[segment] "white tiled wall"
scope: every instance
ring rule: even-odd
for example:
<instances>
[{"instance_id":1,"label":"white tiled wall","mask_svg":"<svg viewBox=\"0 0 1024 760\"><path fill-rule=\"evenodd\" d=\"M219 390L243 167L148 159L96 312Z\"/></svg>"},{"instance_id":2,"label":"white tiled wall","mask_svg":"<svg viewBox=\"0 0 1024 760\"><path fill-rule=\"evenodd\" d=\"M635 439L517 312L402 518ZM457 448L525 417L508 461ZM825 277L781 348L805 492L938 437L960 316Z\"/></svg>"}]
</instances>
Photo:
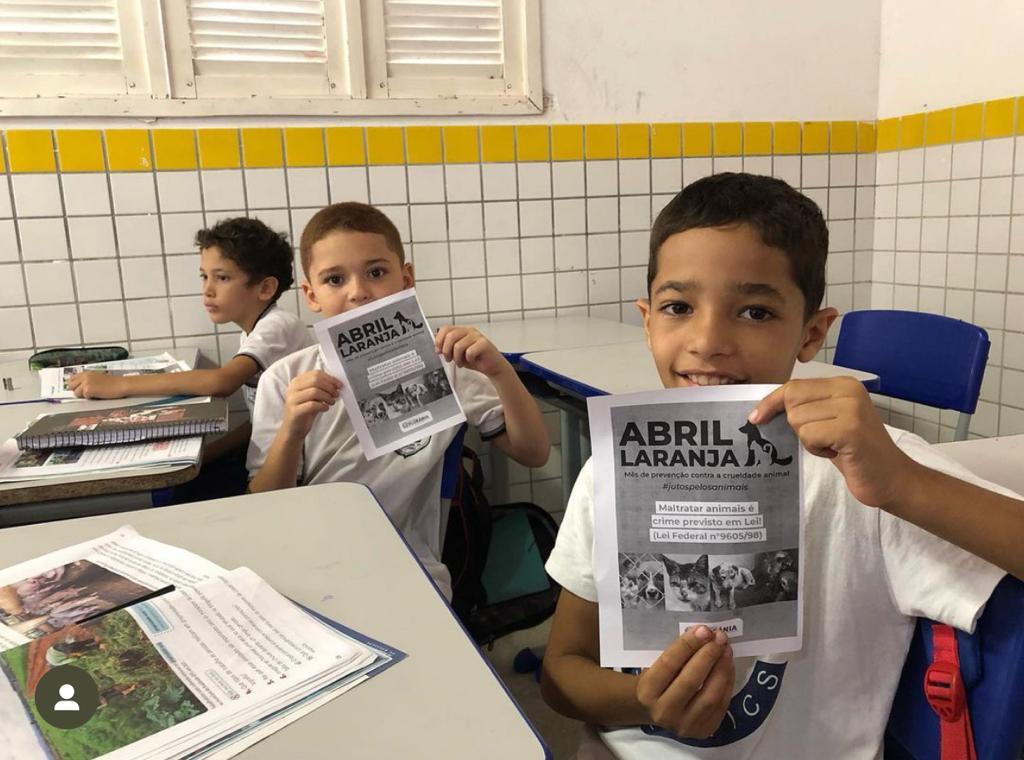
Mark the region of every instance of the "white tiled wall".
<instances>
[{"instance_id":1,"label":"white tiled wall","mask_svg":"<svg viewBox=\"0 0 1024 760\"><path fill-rule=\"evenodd\" d=\"M992 344L978 407L969 430L973 436L1024 433L1024 138L1002 138L878 154L871 307L927 311L969 321L987 329ZM913 430L931 441L951 439L958 415L900 401L882 402L893 425Z\"/></svg>"},{"instance_id":2,"label":"white tiled wall","mask_svg":"<svg viewBox=\"0 0 1024 760\"><path fill-rule=\"evenodd\" d=\"M832 231L826 302L842 311L884 305L942 309L992 324L994 370L987 381L975 431L1021 430L1024 418L1019 379L1024 367L1023 314L1024 286L1024 268L1008 254L1013 207L1013 146L965 145L953 155L798 155L435 165L165 171L82 174L5 174L0 199L0 359L22 358L37 349L67 344L198 345L209 360L221 363L235 352L237 329L210 325L199 304L198 257L191 242L197 229L231 215L250 214L297 239L305 222L323 203L357 199L379 205L397 224L415 267L424 308L435 324L579 313L638 323L634 300L644 294L650 221L681 186L715 171L740 170L774 174L801 188L825 210ZM558 449L548 465L534 474L512 467L513 496L560 509ZM296 290L282 296L281 306L312 320ZM1024 231L1014 228L1016 252L1024 254ZM557 443L557 418L547 415Z\"/></svg>"}]
</instances>

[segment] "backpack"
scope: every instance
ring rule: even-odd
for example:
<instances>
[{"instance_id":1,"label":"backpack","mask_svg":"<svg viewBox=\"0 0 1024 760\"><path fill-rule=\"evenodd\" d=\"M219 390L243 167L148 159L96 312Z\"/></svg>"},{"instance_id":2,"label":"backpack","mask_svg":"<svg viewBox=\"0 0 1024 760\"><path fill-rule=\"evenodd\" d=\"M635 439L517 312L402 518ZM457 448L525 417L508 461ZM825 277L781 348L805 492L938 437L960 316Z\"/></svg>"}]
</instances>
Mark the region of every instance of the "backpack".
<instances>
[{"instance_id":1,"label":"backpack","mask_svg":"<svg viewBox=\"0 0 1024 760\"><path fill-rule=\"evenodd\" d=\"M553 614L560 588L546 573L544 565L554 545L558 526L546 511L530 503L515 503L491 507L484 494L482 470L477 455L464 446L459 476L451 499L442 557L452 576L452 608L477 644L489 644L503 635L539 624Z\"/></svg>"}]
</instances>

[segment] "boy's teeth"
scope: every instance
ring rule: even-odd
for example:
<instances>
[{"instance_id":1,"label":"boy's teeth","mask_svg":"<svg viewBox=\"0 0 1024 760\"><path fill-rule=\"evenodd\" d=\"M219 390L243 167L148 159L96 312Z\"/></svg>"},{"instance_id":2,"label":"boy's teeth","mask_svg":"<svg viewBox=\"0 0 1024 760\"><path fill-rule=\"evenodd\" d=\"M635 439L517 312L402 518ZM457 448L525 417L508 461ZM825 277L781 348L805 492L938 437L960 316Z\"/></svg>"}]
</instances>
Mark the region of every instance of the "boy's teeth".
<instances>
[{"instance_id":1,"label":"boy's teeth","mask_svg":"<svg viewBox=\"0 0 1024 760\"><path fill-rule=\"evenodd\" d=\"M698 385L705 386L713 386L730 384L734 381L732 379L724 376L708 375L688 375L687 377L693 382Z\"/></svg>"}]
</instances>

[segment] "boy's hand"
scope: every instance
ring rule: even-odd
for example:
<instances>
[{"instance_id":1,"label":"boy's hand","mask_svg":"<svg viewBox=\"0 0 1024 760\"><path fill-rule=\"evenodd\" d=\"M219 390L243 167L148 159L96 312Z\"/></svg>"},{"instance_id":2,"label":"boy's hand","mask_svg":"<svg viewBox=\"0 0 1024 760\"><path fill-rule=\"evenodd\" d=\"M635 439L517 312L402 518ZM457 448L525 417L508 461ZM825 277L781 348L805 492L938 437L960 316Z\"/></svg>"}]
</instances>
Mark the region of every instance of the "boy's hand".
<instances>
[{"instance_id":1,"label":"boy's hand","mask_svg":"<svg viewBox=\"0 0 1024 760\"><path fill-rule=\"evenodd\" d=\"M84 371L72 375L68 381L68 388L73 391L76 397L83 398L110 399L122 398L125 394L121 386L120 377L94 371Z\"/></svg>"},{"instance_id":2,"label":"boy's hand","mask_svg":"<svg viewBox=\"0 0 1024 760\"><path fill-rule=\"evenodd\" d=\"M493 344L474 327L444 326L438 330L435 340L435 347L438 353L458 367L464 367L478 371L489 377L493 377L511 366Z\"/></svg>"},{"instance_id":3,"label":"boy's hand","mask_svg":"<svg viewBox=\"0 0 1024 760\"><path fill-rule=\"evenodd\" d=\"M313 370L297 376L291 380L286 391L282 428L291 437L304 439L311 429L317 416L332 406L337 401L342 384L338 379L320 370Z\"/></svg>"},{"instance_id":4,"label":"boy's hand","mask_svg":"<svg viewBox=\"0 0 1024 760\"><path fill-rule=\"evenodd\" d=\"M700 625L689 629L663 652L650 668L644 671L637 680L636 693L637 699L650 715L651 722L681 737L705 739L718 729L728 709L734 684L735 667L731 648L723 631L713 632L706 626Z\"/></svg>"},{"instance_id":5,"label":"boy's hand","mask_svg":"<svg viewBox=\"0 0 1024 760\"><path fill-rule=\"evenodd\" d=\"M884 508L900 499L899 490L909 484L908 472L913 462L896 446L887 432L863 384L850 376L824 379L790 380L764 398L750 415L750 422L762 425L784 410L790 424L807 450L814 455L829 458L842 474L850 491L859 502L868 506Z\"/></svg>"}]
</instances>

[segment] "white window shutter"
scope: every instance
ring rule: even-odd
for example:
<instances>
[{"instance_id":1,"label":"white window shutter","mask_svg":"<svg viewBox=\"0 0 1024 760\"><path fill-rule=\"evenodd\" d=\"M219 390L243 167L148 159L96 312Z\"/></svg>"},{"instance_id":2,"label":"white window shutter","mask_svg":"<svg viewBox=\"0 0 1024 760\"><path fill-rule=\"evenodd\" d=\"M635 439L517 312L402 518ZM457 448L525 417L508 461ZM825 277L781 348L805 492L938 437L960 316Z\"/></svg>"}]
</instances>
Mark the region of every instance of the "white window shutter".
<instances>
[{"instance_id":1,"label":"white window shutter","mask_svg":"<svg viewBox=\"0 0 1024 760\"><path fill-rule=\"evenodd\" d=\"M263 95L288 96L319 96L335 94L340 68L339 56L332 55L332 47L341 50L341 33L335 21L336 0L185 0L175 10L168 9L168 23L176 96L194 96L247 97Z\"/></svg>"},{"instance_id":2,"label":"white window shutter","mask_svg":"<svg viewBox=\"0 0 1024 760\"><path fill-rule=\"evenodd\" d=\"M134 28L123 29L119 0L0 0L0 96L107 95L123 95L135 87L134 73L126 70L125 34L135 34Z\"/></svg>"},{"instance_id":3,"label":"white window shutter","mask_svg":"<svg viewBox=\"0 0 1024 760\"><path fill-rule=\"evenodd\" d=\"M390 76L426 77L453 76L484 78L500 78L503 74L502 0L456 0L449 2L430 0L384 0L384 25L386 64Z\"/></svg>"},{"instance_id":4,"label":"white window shutter","mask_svg":"<svg viewBox=\"0 0 1024 760\"><path fill-rule=\"evenodd\" d=\"M533 81L527 82L527 61L539 60L539 56L530 57L527 43L538 44L532 26L539 14L535 0L364 0L364 46L366 50L367 93L369 97L396 99L453 99L479 97L514 100L528 98Z\"/></svg>"}]
</instances>

